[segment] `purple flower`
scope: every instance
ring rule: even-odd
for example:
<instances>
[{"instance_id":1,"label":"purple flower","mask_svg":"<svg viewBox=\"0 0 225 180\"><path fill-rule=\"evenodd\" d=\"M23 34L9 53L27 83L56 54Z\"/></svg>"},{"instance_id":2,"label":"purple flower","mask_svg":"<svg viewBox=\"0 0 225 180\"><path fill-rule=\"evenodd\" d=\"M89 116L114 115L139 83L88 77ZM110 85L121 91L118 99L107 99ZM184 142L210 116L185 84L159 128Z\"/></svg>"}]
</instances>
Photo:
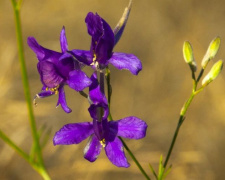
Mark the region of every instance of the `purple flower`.
<instances>
[{"instance_id":1,"label":"purple flower","mask_svg":"<svg viewBox=\"0 0 225 180\"><path fill-rule=\"evenodd\" d=\"M93 122L86 122L80 123L68 124L62 127L55 135L53 141L55 145L64 145L77 144L84 140L90 136L90 138L84 150L84 156L88 161L93 162L95 161L103 148L105 149L105 152L109 160L115 165L119 167L129 167L129 164L126 158L124 151L123 145L121 141L118 136L131 139L139 139L144 138L146 134L147 124L142 120L136 117L132 116L121 119L117 121L107 121L108 111L106 106L98 104L99 105L94 104L90 106L89 111L93 119ZM101 121L99 121L98 116L98 112L103 107L104 111Z\"/></svg>"},{"instance_id":2,"label":"purple flower","mask_svg":"<svg viewBox=\"0 0 225 180\"><path fill-rule=\"evenodd\" d=\"M92 122L86 122L80 123L68 124L62 127L55 135L53 141L54 145L66 145L77 144L81 142L90 136L88 143L84 150L84 156L88 161L93 162L95 161L103 148L105 149L105 152L109 160L115 165L119 167L129 167L129 164L126 158L124 151L123 145L118 136L131 139L140 139L145 137L147 128L147 124L142 120L136 117L132 116L121 119L117 121L108 121L107 119L109 112L106 97L101 93L97 79L96 73L94 73L91 78L93 82L90 88L90 97L93 103L89 109L90 114L93 120Z\"/></svg>"},{"instance_id":3,"label":"purple flower","mask_svg":"<svg viewBox=\"0 0 225 180\"><path fill-rule=\"evenodd\" d=\"M114 31L111 28L108 23L97 14L93 14L92 12L89 12L86 17L85 22L86 22L89 35L92 37L90 51L83 51L81 56L80 52L72 50L75 57L80 61L88 65L91 65L98 68L103 69L110 63L114 66L119 69L125 69L129 70L132 74L137 75L142 68L141 61L137 57L132 54L129 54L117 52L113 52L113 48L120 38L125 27L128 17L130 10L129 8L123 17L126 20L119 20L123 25L117 25Z\"/></svg>"},{"instance_id":4,"label":"purple flower","mask_svg":"<svg viewBox=\"0 0 225 180\"><path fill-rule=\"evenodd\" d=\"M81 69L82 65L71 54L68 50L68 46L66 37L65 32L64 26L61 32L60 39L61 48L62 52L58 52L47 49L38 44L38 43L34 37L28 37L27 43L30 47L36 54L39 61L37 67L43 87L41 92L37 94L35 98L42 98L50 96L55 94L59 94L58 102L56 103L58 107L59 103L65 112L70 113L71 109L67 105L65 97L64 89L64 85L69 85L69 87L77 91L81 91L87 87L91 84L91 80L87 76Z\"/></svg>"}]
</instances>

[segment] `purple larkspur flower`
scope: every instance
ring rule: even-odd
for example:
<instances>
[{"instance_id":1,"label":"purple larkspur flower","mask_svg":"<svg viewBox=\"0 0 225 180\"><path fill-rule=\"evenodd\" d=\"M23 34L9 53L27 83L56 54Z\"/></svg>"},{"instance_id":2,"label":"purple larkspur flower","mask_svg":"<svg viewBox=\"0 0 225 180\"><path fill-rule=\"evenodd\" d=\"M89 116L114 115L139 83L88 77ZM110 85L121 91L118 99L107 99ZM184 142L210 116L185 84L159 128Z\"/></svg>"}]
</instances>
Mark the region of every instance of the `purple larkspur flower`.
<instances>
[{"instance_id":1,"label":"purple larkspur flower","mask_svg":"<svg viewBox=\"0 0 225 180\"><path fill-rule=\"evenodd\" d=\"M27 42L29 46L36 54L39 61L37 65L38 73L39 71L41 81L43 85L41 92L37 94L35 98L42 98L50 96L55 94L59 94L58 102L56 103L58 107L59 103L65 112L70 113L71 109L67 105L65 97L64 86L66 84L71 88L77 91L81 91L90 85L91 81L85 73L81 69L82 66L80 62L75 59L68 50L68 45L65 33L65 28L63 27L61 32L60 39L61 48L62 52L58 52L47 49L38 44L38 43L34 37L28 37Z\"/></svg>"},{"instance_id":2,"label":"purple larkspur flower","mask_svg":"<svg viewBox=\"0 0 225 180\"><path fill-rule=\"evenodd\" d=\"M78 144L90 136L90 138L84 150L84 156L88 161L93 162L97 159L103 147L105 150L105 152L109 160L115 165L119 167L129 167L129 164L125 155L123 145L118 136L130 139L139 139L144 138L146 134L147 124L142 120L136 117L132 116L121 119L117 121L107 121L108 112L107 107L99 104L98 105L92 104L89 109L89 111L93 119L93 122L84 122L80 123L68 124L62 127L55 135L53 141L54 145L65 145ZM98 111L101 107L105 110L101 121L98 120Z\"/></svg>"},{"instance_id":3,"label":"purple larkspur flower","mask_svg":"<svg viewBox=\"0 0 225 180\"><path fill-rule=\"evenodd\" d=\"M80 52L76 52L76 50L72 50L73 54L79 60L87 65L91 65L95 67L99 67L100 69L104 69L109 63L111 64L120 70L125 69L129 70L132 74L137 75L142 69L142 64L140 60L136 56L132 54L123 53L119 52L113 52L114 47L119 40L122 34L126 24L128 17L130 8L123 18L122 25L115 27L114 33L108 23L97 14L90 12L86 15L85 21L87 25L87 29L90 36L92 37L90 51L83 51L81 58L79 58Z\"/></svg>"},{"instance_id":4,"label":"purple larkspur flower","mask_svg":"<svg viewBox=\"0 0 225 180\"><path fill-rule=\"evenodd\" d=\"M140 139L145 137L147 128L147 124L142 120L136 117L132 116L121 119L117 121L108 121L107 118L109 113L108 106L105 102L106 102L106 97L102 95L100 91L99 86L96 82L96 73L91 77L93 82L90 88L90 97L93 103L89 108L90 114L93 120L92 122L87 122L68 124L62 127L55 135L53 141L54 145L65 145L78 144L87 138L90 137L87 145L84 150L84 156L88 161L93 162L97 159L103 147L109 160L115 165L119 167L129 167L129 164L125 155L123 145L119 137L122 137L130 139Z\"/></svg>"}]
</instances>

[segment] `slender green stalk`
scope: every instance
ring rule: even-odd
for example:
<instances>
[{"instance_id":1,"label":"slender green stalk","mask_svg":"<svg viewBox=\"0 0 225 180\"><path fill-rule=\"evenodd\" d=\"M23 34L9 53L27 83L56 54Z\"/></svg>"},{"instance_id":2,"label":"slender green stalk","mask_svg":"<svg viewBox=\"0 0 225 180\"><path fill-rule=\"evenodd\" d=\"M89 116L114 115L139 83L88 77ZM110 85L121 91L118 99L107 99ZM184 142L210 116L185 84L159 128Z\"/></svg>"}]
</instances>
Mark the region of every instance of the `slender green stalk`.
<instances>
[{"instance_id":1,"label":"slender green stalk","mask_svg":"<svg viewBox=\"0 0 225 180\"><path fill-rule=\"evenodd\" d=\"M138 167L141 172L145 177L147 180L152 180L150 178L140 164L134 155L124 141L120 136L119 138L122 142L125 148L135 163Z\"/></svg>"},{"instance_id":2,"label":"slender green stalk","mask_svg":"<svg viewBox=\"0 0 225 180\"><path fill-rule=\"evenodd\" d=\"M22 77L23 84L25 97L27 104L28 112L29 116L29 120L31 128L32 136L36 152L37 161L39 169L38 172L42 175L45 180L50 179L45 169L42 157L42 153L39 141L39 138L37 130L34 116L32 103L30 94L30 90L29 85L28 78L25 61L24 55L23 44L22 34L20 16L20 6L22 1L19 1L19 5L16 1L17 0L11 0L13 7L15 19L16 31L17 41L19 57L20 65L21 69Z\"/></svg>"},{"instance_id":3,"label":"slender green stalk","mask_svg":"<svg viewBox=\"0 0 225 180\"><path fill-rule=\"evenodd\" d=\"M123 145L135 163L143 175L147 180L151 180L150 178L140 164L134 155L125 142L120 136L119 138L123 144ZM110 71L107 66L106 71L106 78L107 84L108 96L108 100L109 114L108 118L111 122L113 120L112 116L110 112L110 104L111 100L112 88L110 82Z\"/></svg>"},{"instance_id":4,"label":"slender green stalk","mask_svg":"<svg viewBox=\"0 0 225 180\"><path fill-rule=\"evenodd\" d=\"M27 154L15 144L12 140L7 137L7 135L5 135L0 129L0 137L4 142L10 146L21 156L27 161L30 163L31 163L31 161L28 154Z\"/></svg>"},{"instance_id":5,"label":"slender green stalk","mask_svg":"<svg viewBox=\"0 0 225 180\"><path fill-rule=\"evenodd\" d=\"M177 138L180 128L183 123L184 122L186 113L191 103L195 96L196 95L203 90L204 87L201 87L201 88L197 90L197 87L198 83L204 72L204 70L203 68L200 72L198 77L197 80L196 80L194 72L192 70L193 87L192 92L188 100L186 101L181 110L180 115L176 129L170 146L167 154L166 159L163 166L165 170L169 160Z\"/></svg>"}]
</instances>

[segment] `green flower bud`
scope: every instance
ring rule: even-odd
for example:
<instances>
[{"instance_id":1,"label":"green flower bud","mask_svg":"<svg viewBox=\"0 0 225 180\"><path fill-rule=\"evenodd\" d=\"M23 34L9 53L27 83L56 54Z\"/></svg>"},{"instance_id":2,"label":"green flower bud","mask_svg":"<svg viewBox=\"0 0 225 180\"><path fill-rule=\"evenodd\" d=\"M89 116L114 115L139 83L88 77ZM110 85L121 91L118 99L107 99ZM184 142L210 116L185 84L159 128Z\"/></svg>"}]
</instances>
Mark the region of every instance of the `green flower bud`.
<instances>
[{"instance_id":1,"label":"green flower bud","mask_svg":"<svg viewBox=\"0 0 225 180\"><path fill-rule=\"evenodd\" d=\"M183 54L185 62L188 63L191 69L191 70L195 72L197 70L197 66L195 60L194 61L193 50L191 44L187 41L185 41L183 45Z\"/></svg>"},{"instance_id":2,"label":"green flower bud","mask_svg":"<svg viewBox=\"0 0 225 180\"><path fill-rule=\"evenodd\" d=\"M220 37L216 37L216 38L212 40L203 59L201 64L203 69L205 69L209 61L214 58L217 53L220 46Z\"/></svg>"},{"instance_id":3,"label":"green flower bud","mask_svg":"<svg viewBox=\"0 0 225 180\"><path fill-rule=\"evenodd\" d=\"M219 74L221 71L223 67L223 60L220 60L216 62L213 66L209 72L204 78L202 81L202 86L205 86L212 82Z\"/></svg>"}]
</instances>

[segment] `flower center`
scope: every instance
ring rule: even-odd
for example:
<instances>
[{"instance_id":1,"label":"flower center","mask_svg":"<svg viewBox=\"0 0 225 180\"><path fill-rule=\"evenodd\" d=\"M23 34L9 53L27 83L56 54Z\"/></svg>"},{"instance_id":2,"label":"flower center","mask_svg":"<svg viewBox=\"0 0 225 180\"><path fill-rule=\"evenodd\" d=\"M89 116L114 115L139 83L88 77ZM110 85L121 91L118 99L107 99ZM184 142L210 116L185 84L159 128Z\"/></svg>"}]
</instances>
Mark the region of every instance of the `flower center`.
<instances>
[{"instance_id":1,"label":"flower center","mask_svg":"<svg viewBox=\"0 0 225 180\"><path fill-rule=\"evenodd\" d=\"M104 138L100 141L100 145L101 144L104 149L106 145L106 143L105 138Z\"/></svg>"},{"instance_id":2,"label":"flower center","mask_svg":"<svg viewBox=\"0 0 225 180\"><path fill-rule=\"evenodd\" d=\"M95 53L94 53L93 57L94 55L93 60L93 62L89 65L92 65L96 67L98 70L99 66L99 63L96 61L97 57Z\"/></svg>"},{"instance_id":3,"label":"flower center","mask_svg":"<svg viewBox=\"0 0 225 180\"><path fill-rule=\"evenodd\" d=\"M58 94L58 91L59 85L55 86L57 87L51 88L46 87L45 91L46 89L46 91L50 91L54 93L54 94Z\"/></svg>"}]
</instances>

